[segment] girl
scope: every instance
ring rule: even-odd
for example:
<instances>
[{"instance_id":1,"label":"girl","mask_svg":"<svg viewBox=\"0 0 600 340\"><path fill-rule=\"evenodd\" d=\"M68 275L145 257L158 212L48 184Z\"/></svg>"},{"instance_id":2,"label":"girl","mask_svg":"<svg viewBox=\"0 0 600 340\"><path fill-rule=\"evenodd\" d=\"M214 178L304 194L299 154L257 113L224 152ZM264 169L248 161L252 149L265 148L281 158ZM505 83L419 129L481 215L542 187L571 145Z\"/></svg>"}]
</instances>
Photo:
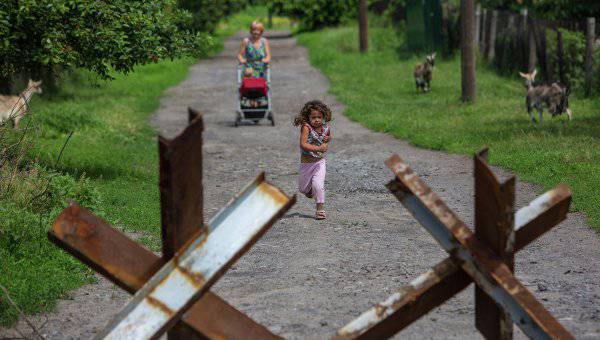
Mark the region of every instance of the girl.
<instances>
[{"instance_id":1,"label":"girl","mask_svg":"<svg viewBox=\"0 0 600 340\"><path fill-rule=\"evenodd\" d=\"M299 191L309 198L315 197L316 201L316 210L315 219L326 219L324 208L324 200L325 196L324 183L326 172L326 161L325 154L328 148L328 144L330 140L330 128L327 122L331 121L332 115L330 109L322 102L318 100L314 100L306 103L303 108L294 119L294 126L301 126L300 142L301 156L299 183Z\"/></svg>"}]
</instances>

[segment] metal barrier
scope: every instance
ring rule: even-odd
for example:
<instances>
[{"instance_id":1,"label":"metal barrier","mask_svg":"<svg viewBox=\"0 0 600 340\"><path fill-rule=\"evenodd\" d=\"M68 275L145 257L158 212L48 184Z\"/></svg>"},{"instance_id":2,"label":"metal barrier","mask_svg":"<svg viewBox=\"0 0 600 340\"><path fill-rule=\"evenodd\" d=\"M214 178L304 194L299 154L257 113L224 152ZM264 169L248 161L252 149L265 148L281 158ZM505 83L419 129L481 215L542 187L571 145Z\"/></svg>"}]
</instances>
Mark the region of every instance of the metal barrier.
<instances>
[{"instance_id":1,"label":"metal barrier","mask_svg":"<svg viewBox=\"0 0 600 340\"><path fill-rule=\"evenodd\" d=\"M168 331L170 339L194 339L217 338L240 339L280 339L208 290L295 202L295 196L289 197L265 180L262 173L235 197L207 225L203 225L202 168L202 119L196 111L189 109L190 125L174 140L159 138L161 203L163 254L160 258L87 210L73 203L58 217L48 235L51 240L92 268L135 296L98 337L113 339L140 339L155 338ZM393 155L386 163L396 177L386 186L448 253L449 257L399 290L385 301L376 305L339 330L333 338L352 339L376 339L390 337L464 289L472 282L476 283L475 304L475 322L478 330L488 339L512 339L513 322L532 338L555 338L568 339L573 338L514 276L514 254L566 218L571 200L571 191L566 185L560 185L539 197L515 213L515 177L499 182L487 163L487 149L477 153L474 158L475 194L475 233L469 229L399 156Z\"/></svg>"},{"instance_id":2,"label":"metal barrier","mask_svg":"<svg viewBox=\"0 0 600 340\"><path fill-rule=\"evenodd\" d=\"M571 199L570 189L564 185L560 185L536 199L529 205L514 213L514 176L501 183L487 165L487 148L474 156L475 195L475 234L470 230L397 154L385 162L396 176L387 186L412 215L423 225L450 256L382 302L364 313L338 331L335 338L350 339L376 339L390 337L464 289L472 282L476 282L476 327L487 339L512 339L512 322L520 327L530 338L554 338L569 339L573 338L515 277L513 273L513 254L566 218Z\"/></svg>"},{"instance_id":3,"label":"metal barrier","mask_svg":"<svg viewBox=\"0 0 600 340\"><path fill-rule=\"evenodd\" d=\"M98 337L103 338L125 338L130 339L155 338L168 331L169 339L196 339L217 338L240 339L281 339L208 290L229 268L240 257L295 203L295 196L289 197L266 181L262 173L236 196L207 225L203 225L202 168L202 117L194 109L189 109L190 125L174 140L159 137L162 232L163 257L160 258L84 208L73 203L59 215L48 235L52 241L119 286L135 296Z\"/></svg>"}]
</instances>

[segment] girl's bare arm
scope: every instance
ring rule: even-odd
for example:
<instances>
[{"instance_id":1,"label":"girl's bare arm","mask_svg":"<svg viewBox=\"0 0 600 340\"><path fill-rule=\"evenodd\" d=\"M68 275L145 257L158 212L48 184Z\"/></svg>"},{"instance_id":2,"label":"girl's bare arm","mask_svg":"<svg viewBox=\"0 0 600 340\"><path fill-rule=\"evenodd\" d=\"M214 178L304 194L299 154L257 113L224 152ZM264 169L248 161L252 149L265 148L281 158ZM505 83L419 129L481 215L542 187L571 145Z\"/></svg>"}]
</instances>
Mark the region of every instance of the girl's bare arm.
<instances>
[{"instance_id":1,"label":"girl's bare arm","mask_svg":"<svg viewBox=\"0 0 600 340\"><path fill-rule=\"evenodd\" d=\"M244 57L245 52L247 44L247 40L245 39L243 39L241 45L240 51L237 56L237 58L240 63L245 63L246 61L246 59Z\"/></svg>"},{"instance_id":2,"label":"girl's bare arm","mask_svg":"<svg viewBox=\"0 0 600 340\"><path fill-rule=\"evenodd\" d=\"M310 144L307 142L309 133L309 128L306 126L302 126L300 138L300 146L302 150L311 152L312 151L326 151L327 149L327 143L325 143L319 146Z\"/></svg>"},{"instance_id":3,"label":"girl's bare arm","mask_svg":"<svg viewBox=\"0 0 600 340\"><path fill-rule=\"evenodd\" d=\"M271 59L270 47L269 44L268 39L265 38L265 57L262 61L265 63L269 63Z\"/></svg>"}]
</instances>

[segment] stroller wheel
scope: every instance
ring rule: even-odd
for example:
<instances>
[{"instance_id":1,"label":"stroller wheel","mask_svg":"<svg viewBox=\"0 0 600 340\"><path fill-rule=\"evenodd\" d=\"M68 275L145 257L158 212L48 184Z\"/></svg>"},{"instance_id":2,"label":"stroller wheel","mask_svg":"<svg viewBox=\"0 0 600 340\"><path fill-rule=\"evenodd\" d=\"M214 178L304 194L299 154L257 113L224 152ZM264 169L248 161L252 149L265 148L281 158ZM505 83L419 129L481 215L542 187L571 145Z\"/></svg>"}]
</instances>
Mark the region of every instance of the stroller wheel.
<instances>
[{"instance_id":1,"label":"stroller wheel","mask_svg":"<svg viewBox=\"0 0 600 340\"><path fill-rule=\"evenodd\" d=\"M270 121L272 126L276 126L275 125L274 117L272 112L269 112L268 118Z\"/></svg>"}]
</instances>

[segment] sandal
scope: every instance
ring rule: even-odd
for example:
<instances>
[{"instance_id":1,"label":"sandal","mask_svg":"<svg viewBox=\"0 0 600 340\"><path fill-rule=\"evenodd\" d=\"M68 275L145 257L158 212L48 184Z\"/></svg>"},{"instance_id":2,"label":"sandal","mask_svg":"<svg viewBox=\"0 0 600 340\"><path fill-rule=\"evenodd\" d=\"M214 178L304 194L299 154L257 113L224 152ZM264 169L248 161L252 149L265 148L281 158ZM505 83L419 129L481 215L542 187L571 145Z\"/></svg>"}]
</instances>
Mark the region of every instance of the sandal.
<instances>
[{"instance_id":1,"label":"sandal","mask_svg":"<svg viewBox=\"0 0 600 340\"><path fill-rule=\"evenodd\" d=\"M316 212L315 219L319 220L323 220L326 219L326 215L324 210L317 210Z\"/></svg>"}]
</instances>

